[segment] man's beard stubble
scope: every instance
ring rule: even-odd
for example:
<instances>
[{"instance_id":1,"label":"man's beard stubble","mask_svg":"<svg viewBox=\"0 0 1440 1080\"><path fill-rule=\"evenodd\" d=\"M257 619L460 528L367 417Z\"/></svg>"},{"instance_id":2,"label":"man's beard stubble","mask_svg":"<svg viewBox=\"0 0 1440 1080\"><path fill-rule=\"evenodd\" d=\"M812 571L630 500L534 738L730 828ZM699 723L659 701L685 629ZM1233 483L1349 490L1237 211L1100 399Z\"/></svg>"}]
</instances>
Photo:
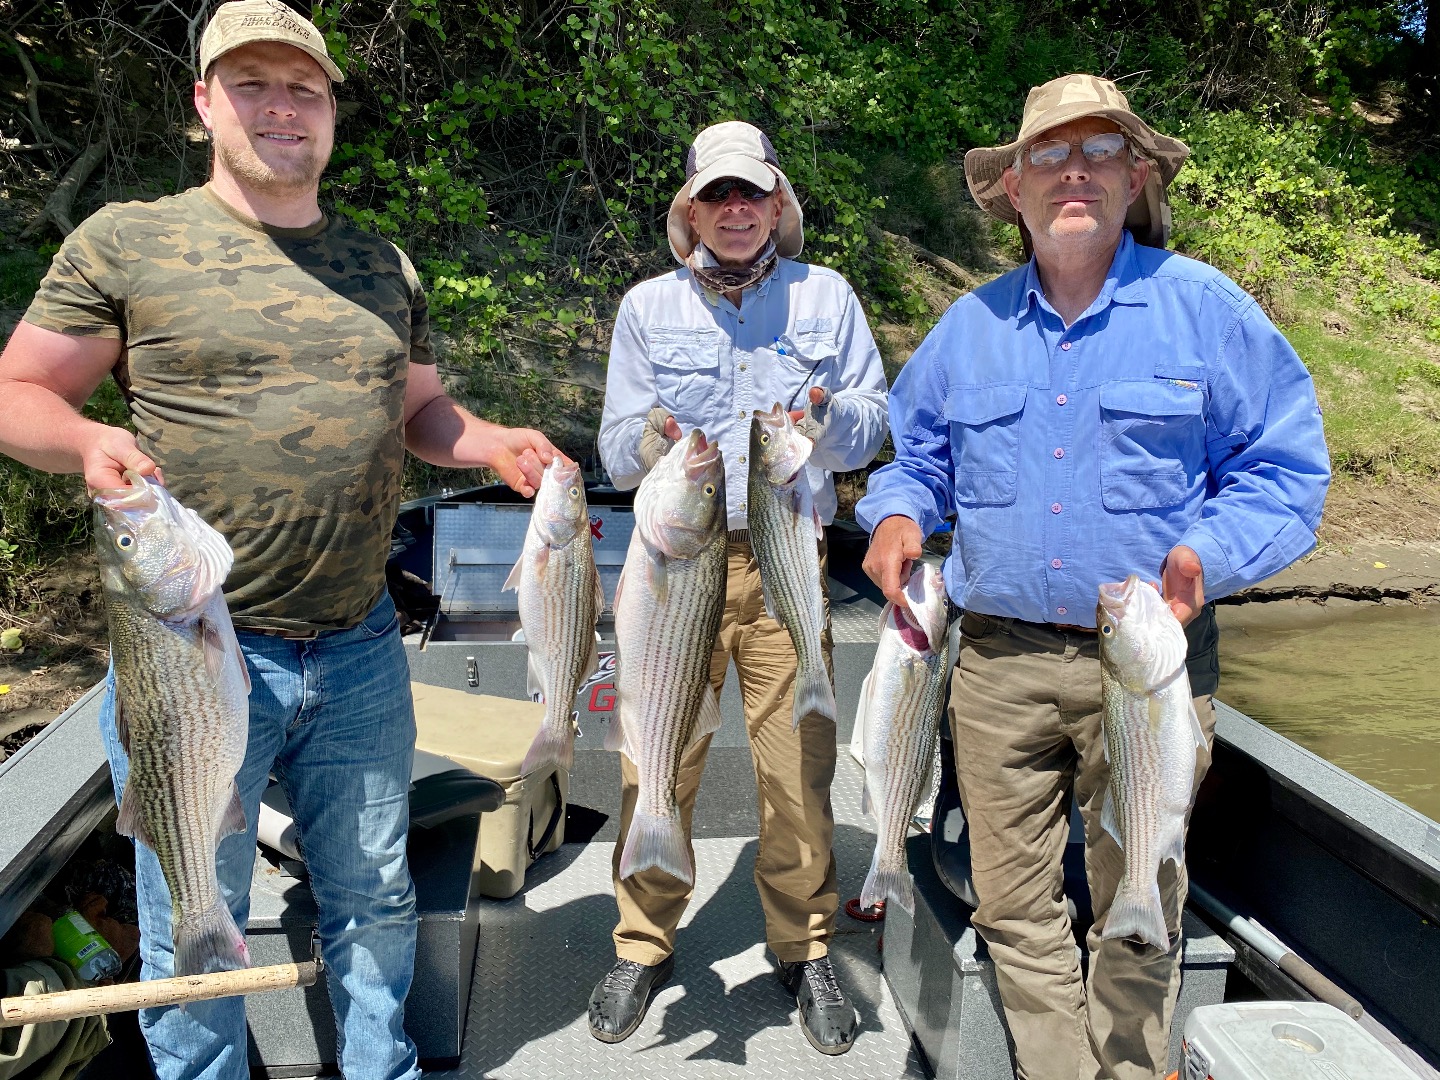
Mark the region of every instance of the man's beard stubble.
<instances>
[{"instance_id":1,"label":"man's beard stubble","mask_svg":"<svg viewBox=\"0 0 1440 1080\"><path fill-rule=\"evenodd\" d=\"M264 161L248 141L237 145L211 137L215 156L228 172L247 187L257 192L274 195L287 195L312 191L317 185L327 163L311 153L302 159L290 163L288 168L279 171Z\"/></svg>"}]
</instances>

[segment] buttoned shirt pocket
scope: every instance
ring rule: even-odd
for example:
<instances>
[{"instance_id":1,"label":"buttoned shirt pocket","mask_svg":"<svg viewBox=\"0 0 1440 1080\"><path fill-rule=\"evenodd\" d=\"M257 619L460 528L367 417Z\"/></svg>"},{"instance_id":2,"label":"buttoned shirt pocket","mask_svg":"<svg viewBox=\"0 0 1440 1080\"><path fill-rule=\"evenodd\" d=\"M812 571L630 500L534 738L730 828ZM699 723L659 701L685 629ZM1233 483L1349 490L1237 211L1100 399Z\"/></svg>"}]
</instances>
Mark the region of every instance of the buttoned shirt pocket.
<instances>
[{"instance_id":1,"label":"buttoned shirt pocket","mask_svg":"<svg viewBox=\"0 0 1440 1080\"><path fill-rule=\"evenodd\" d=\"M806 319L797 321L793 334L784 336L777 342L776 359L773 367L772 398L789 408L798 409L805 407L807 390L812 386L827 387L833 382L839 353L835 340L834 319Z\"/></svg>"},{"instance_id":2,"label":"buttoned shirt pocket","mask_svg":"<svg viewBox=\"0 0 1440 1080\"><path fill-rule=\"evenodd\" d=\"M721 370L720 353L722 341L720 332L700 329L677 329L655 328L649 332L649 357L654 373L656 393L660 404L683 422L692 425L700 424L713 410L713 403L721 389Z\"/></svg>"},{"instance_id":3,"label":"buttoned shirt pocket","mask_svg":"<svg viewBox=\"0 0 1440 1080\"><path fill-rule=\"evenodd\" d=\"M1100 388L1100 474L1103 505L1110 510L1134 510L1170 507L1182 503L1188 495L1191 473L1200 471L1205 464L1203 394L1199 386L1158 379L1110 383Z\"/></svg>"},{"instance_id":4,"label":"buttoned shirt pocket","mask_svg":"<svg viewBox=\"0 0 1440 1080\"><path fill-rule=\"evenodd\" d=\"M1019 425L1028 390L1026 384L1002 384L998 385L953 389L946 397L943 413L949 424L956 502L963 506L1003 506L1013 504L1016 498L1019 455Z\"/></svg>"}]
</instances>

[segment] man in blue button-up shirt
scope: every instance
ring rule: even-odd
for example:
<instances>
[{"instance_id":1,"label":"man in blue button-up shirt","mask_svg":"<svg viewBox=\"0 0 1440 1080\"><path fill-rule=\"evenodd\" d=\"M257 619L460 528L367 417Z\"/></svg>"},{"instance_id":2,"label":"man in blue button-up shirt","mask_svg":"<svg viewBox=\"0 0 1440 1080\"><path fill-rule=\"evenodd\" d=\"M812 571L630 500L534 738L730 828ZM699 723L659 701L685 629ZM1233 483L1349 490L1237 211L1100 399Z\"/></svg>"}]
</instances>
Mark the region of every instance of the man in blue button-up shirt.
<instances>
[{"instance_id":1,"label":"man in blue button-up shirt","mask_svg":"<svg viewBox=\"0 0 1440 1080\"><path fill-rule=\"evenodd\" d=\"M897 460L875 473L856 514L873 535L866 570L895 602L924 537L954 514L954 542L944 570L949 596L966 611L950 706L959 785L970 832L977 929L990 946L1022 1076L1151 1078L1165 1071L1178 970L1185 874L1167 862L1160 883L1172 945L1169 952L1099 937L1124 859L1099 822L1108 773L1101 734L1100 674L1095 633L1098 585L1134 574L1157 581L1192 638L1192 688L1208 745L1199 750L1196 784L1209 764L1214 663L1193 645L1214 646L1213 616L1203 604L1272 575L1312 549L1330 470L1313 384L1296 354L1251 297L1214 269L1163 250L1169 221L1165 190L1189 151L1143 124L1111 82L1073 74L1031 91L1018 140L967 154L967 179L978 202L993 215L1020 225L1031 261L957 301L919 347L894 385L889 413ZM1088 984L1082 982L1063 895L1061 862L1072 799L1082 812L1093 911Z\"/></svg>"}]
</instances>

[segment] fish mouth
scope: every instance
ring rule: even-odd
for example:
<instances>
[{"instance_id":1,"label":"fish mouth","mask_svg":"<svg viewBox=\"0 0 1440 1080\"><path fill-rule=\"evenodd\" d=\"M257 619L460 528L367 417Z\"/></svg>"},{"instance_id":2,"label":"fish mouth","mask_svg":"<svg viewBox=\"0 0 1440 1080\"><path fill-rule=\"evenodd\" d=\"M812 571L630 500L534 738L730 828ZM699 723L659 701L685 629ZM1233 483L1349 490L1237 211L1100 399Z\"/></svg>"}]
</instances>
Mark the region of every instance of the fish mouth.
<instances>
[{"instance_id":1,"label":"fish mouth","mask_svg":"<svg viewBox=\"0 0 1440 1080\"><path fill-rule=\"evenodd\" d=\"M695 482L701 481L720 462L721 452L719 444L708 442L702 429L694 428L689 434L683 457L683 465L688 479Z\"/></svg>"},{"instance_id":2,"label":"fish mouth","mask_svg":"<svg viewBox=\"0 0 1440 1080\"><path fill-rule=\"evenodd\" d=\"M1099 587L1099 603L1112 618L1118 620L1123 617L1125 610L1139 583L1138 575L1131 574L1121 583L1102 583Z\"/></svg>"},{"instance_id":3,"label":"fish mouth","mask_svg":"<svg viewBox=\"0 0 1440 1080\"><path fill-rule=\"evenodd\" d=\"M551 475L558 484L567 485L576 481L580 475L580 468L578 462L568 462L556 455L545 471Z\"/></svg>"},{"instance_id":4,"label":"fish mouth","mask_svg":"<svg viewBox=\"0 0 1440 1080\"><path fill-rule=\"evenodd\" d=\"M923 653L930 651L931 643L925 630L916 624L912 618L900 607L896 606L893 609L893 623L902 640L914 650Z\"/></svg>"}]
</instances>

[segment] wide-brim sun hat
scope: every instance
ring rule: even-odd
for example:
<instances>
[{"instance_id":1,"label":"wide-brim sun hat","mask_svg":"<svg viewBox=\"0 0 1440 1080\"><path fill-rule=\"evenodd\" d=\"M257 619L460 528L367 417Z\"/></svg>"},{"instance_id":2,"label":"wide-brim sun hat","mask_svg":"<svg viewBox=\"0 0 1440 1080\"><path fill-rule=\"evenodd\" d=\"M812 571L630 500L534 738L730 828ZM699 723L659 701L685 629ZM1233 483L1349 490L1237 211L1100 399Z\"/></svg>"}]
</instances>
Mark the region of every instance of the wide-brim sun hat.
<instances>
[{"instance_id":1,"label":"wide-brim sun hat","mask_svg":"<svg viewBox=\"0 0 1440 1080\"><path fill-rule=\"evenodd\" d=\"M344 75L328 54L324 37L312 22L280 0L232 0L217 7L202 35L198 58L200 73L203 78L216 59L235 49L257 42L277 42L300 49L317 62L332 83L343 83Z\"/></svg>"},{"instance_id":2,"label":"wide-brim sun hat","mask_svg":"<svg viewBox=\"0 0 1440 1080\"><path fill-rule=\"evenodd\" d=\"M1102 117L1115 123L1125 132L1141 155L1152 163L1151 175L1127 213L1126 225L1139 243L1159 247L1167 245L1170 228L1170 209L1166 190L1191 152L1183 142L1156 132L1130 109L1127 99L1112 82L1092 75L1076 73L1059 77L1031 90L1025 104L1020 132L1014 141L1001 146L970 149L964 159L966 179L973 198L985 212L1002 221L1023 226L1001 180L1005 169L1013 165L1019 150L1052 128L1086 117Z\"/></svg>"},{"instance_id":3,"label":"wide-brim sun hat","mask_svg":"<svg viewBox=\"0 0 1440 1080\"><path fill-rule=\"evenodd\" d=\"M779 185L782 203L780 219L771 235L778 255L794 259L803 249L803 212L789 180L780 169L773 146L763 132L744 121L728 121L707 127L698 134L687 156L685 182L672 201L667 218L667 234L672 255L684 265L699 239L689 224L688 211L692 195L720 179L732 178L744 180L770 193Z\"/></svg>"}]
</instances>

